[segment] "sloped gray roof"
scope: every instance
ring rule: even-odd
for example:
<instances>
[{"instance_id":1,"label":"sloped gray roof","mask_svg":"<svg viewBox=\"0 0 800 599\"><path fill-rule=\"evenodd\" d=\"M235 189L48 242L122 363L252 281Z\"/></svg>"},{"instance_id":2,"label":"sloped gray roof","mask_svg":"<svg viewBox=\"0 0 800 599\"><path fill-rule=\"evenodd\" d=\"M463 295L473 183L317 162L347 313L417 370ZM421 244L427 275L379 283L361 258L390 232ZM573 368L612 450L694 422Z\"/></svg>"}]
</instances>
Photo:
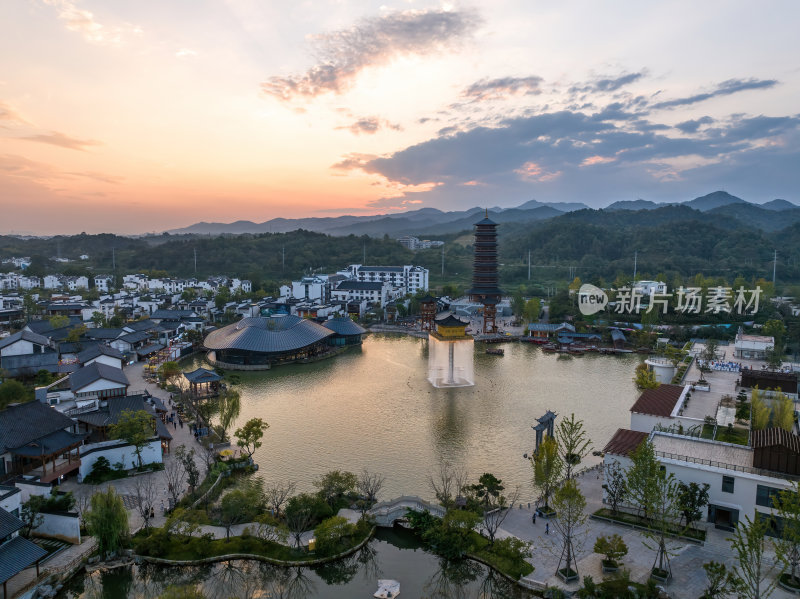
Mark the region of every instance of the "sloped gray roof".
<instances>
[{"instance_id":1,"label":"sloped gray roof","mask_svg":"<svg viewBox=\"0 0 800 599\"><path fill-rule=\"evenodd\" d=\"M7 337L1 340L0 341L0 350L21 340L45 346L48 346L50 342L48 337L26 330L22 330Z\"/></svg>"},{"instance_id":2,"label":"sloped gray roof","mask_svg":"<svg viewBox=\"0 0 800 599\"><path fill-rule=\"evenodd\" d=\"M293 351L313 344L333 335L333 331L312 321L289 315L280 317L249 317L232 324L211 332L206 338L204 344L210 350L232 349L265 353Z\"/></svg>"},{"instance_id":3,"label":"sloped gray roof","mask_svg":"<svg viewBox=\"0 0 800 599\"><path fill-rule=\"evenodd\" d=\"M94 339L110 339L112 340L117 338L124 334L123 328L95 328L86 330L85 336Z\"/></svg>"},{"instance_id":4,"label":"sloped gray roof","mask_svg":"<svg viewBox=\"0 0 800 599\"><path fill-rule=\"evenodd\" d=\"M57 430L45 436L18 447L12 448L8 448L10 452L16 455L32 457L43 456L48 456L66 448L81 442L86 438L87 434L78 434L72 433L62 430Z\"/></svg>"},{"instance_id":5,"label":"sloped gray roof","mask_svg":"<svg viewBox=\"0 0 800 599\"><path fill-rule=\"evenodd\" d=\"M4 453L9 447L18 447L58 430L62 430L75 425L72 420L49 406L36 401L31 401L15 406L10 406L0 413L0 454Z\"/></svg>"},{"instance_id":6,"label":"sloped gray roof","mask_svg":"<svg viewBox=\"0 0 800 599\"><path fill-rule=\"evenodd\" d=\"M0 358L0 366L12 376L45 370L52 373L59 372L59 355L55 352L46 352L34 354L13 356L8 356Z\"/></svg>"},{"instance_id":7,"label":"sloped gray roof","mask_svg":"<svg viewBox=\"0 0 800 599\"><path fill-rule=\"evenodd\" d=\"M137 355L142 356L146 356L159 351L165 348L164 344L153 343L155 344L150 344L136 350Z\"/></svg>"},{"instance_id":8,"label":"sloped gray roof","mask_svg":"<svg viewBox=\"0 0 800 599\"><path fill-rule=\"evenodd\" d=\"M335 332L336 334L345 336L350 335L365 334L366 330L351 319L346 317L337 317L329 320L323 323L323 326Z\"/></svg>"},{"instance_id":9,"label":"sloped gray roof","mask_svg":"<svg viewBox=\"0 0 800 599\"><path fill-rule=\"evenodd\" d=\"M21 529L25 524L17 517L0 507L0 539L2 539Z\"/></svg>"},{"instance_id":10,"label":"sloped gray roof","mask_svg":"<svg viewBox=\"0 0 800 599\"><path fill-rule=\"evenodd\" d=\"M156 323L149 319L142 320L132 322L125 323L124 328L129 329L133 331L144 331L149 330L155 327Z\"/></svg>"},{"instance_id":11,"label":"sloped gray roof","mask_svg":"<svg viewBox=\"0 0 800 599\"><path fill-rule=\"evenodd\" d=\"M21 330L0 340L0 349L7 347L21 340L27 341L45 346L49 345L49 338L39 334L26 330Z\"/></svg>"},{"instance_id":12,"label":"sloped gray roof","mask_svg":"<svg viewBox=\"0 0 800 599\"><path fill-rule=\"evenodd\" d=\"M106 344L97 344L79 353L77 357L81 363L83 363L103 355L122 360L124 356L120 351Z\"/></svg>"},{"instance_id":13,"label":"sloped gray roof","mask_svg":"<svg viewBox=\"0 0 800 599\"><path fill-rule=\"evenodd\" d=\"M130 344L137 343L149 339L149 333L144 331L136 331L121 336L119 339ZM149 328L155 328L154 326Z\"/></svg>"},{"instance_id":14,"label":"sloped gray roof","mask_svg":"<svg viewBox=\"0 0 800 599\"><path fill-rule=\"evenodd\" d=\"M1 546L0 547L0 584L8 580L26 568L32 565L46 556L48 552L34 543L23 537L17 536Z\"/></svg>"},{"instance_id":15,"label":"sloped gray roof","mask_svg":"<svg viewBox=\"0 0 800 599\"><path fill-rule=\"evenodd\" d=\"M129 382L126 376L122 370L99 362L95 362L74 372L70 376L70 387L72 391L77 391L98 380L105 379L127 386Z\"/></svg>"},{"instance_id":16,"label":"sloped gray roof","mask_svg":"<svg viewBox=\"0 0 800 599\"><path fill-rule=\"evenodd\" d=\"M198 368L191 372L187 372L183 373L184 377L191 383L206 383L219 381L223 378L215 372L204 368Z\"/></svg>"}]
</instances>

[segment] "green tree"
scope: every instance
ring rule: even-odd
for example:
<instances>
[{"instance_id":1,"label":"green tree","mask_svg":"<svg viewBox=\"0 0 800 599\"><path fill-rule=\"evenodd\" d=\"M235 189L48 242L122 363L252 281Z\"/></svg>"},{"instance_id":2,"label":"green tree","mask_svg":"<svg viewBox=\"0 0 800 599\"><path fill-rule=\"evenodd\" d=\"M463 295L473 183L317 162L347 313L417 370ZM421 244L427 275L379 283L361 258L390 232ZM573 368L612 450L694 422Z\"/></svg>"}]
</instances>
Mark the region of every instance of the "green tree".
<instances>
[{"instance_id":1,"label":"green tree","mask_svg":"<svg viewBox=\"0 0 800 599\"><path fill-rule=\"evenodd\" d=\"M604 483L602 487L605 491L606 499L611 507L612 513L617 514L619 506L624 500L627 495L627 485L625 472L617 460L615 460L605 468L604 475Z\"/></svg>"},{"instance_id":2,"label":"green tree","mask_svg":"<svg viewBox=\"0 0 800 599\"><path fill-rule=\"evenodd\" d=\"M634 382L637 388L641 391L648 389L654 389L660 386L660 383L656 380L655 373L648 368L647 364L643 362L636 366L634 379Z\"/></svg>"},{"instance_id":3,"label":"green tree","mask_svg":"<svg viewBox=\"0 0 800 599\"><path fill-rule=\"evenodd\" d=\"M781 392L777 392L772 401L772 424L774 427L781 428L791 433L794 426L794 405L787 395Z\"/></svg>"},{"instance_id":4,"label":"green tree","mask_svg":"<svg viewBox=\"0 0 800 599\"><path fill-rule=\"evenodd\" d=\"M681 518L685 521L687 527L691 527L692 523L701 519L703 509L708 503L708 491L710 487L707 483L700 484L693 482L686 484L681 481L678 484L677 497L681 514Z\"/></svg>"},{"instance_id":5,"label":"green tree","mask_svg":"<svg viewBox=\"0 0 800 599\"><path fill-rule=\"evenodd\" d=\"M121 549L129 538L128 517L122 499L116 493L113 487L109 486L106 490L95 493L91 498L91 506L85 517L87 528L90 534L96 538L101 555Z\"/></svg>"},{"instance_id":6,"label":"green tree","mask_svg":"<svg viewBox=\"0 0 800 599\"><path fill-rule=\"evenodd\" d=\"M777 351L781 351L783 348L783 340L786 333L786 328L782 320L776 319L770 319L772 320L767 320L763 327L762 331L765 336L769 336L774 338L774 346Z\"/></svg>"},{"instance_id":7,"label":"green tree","mask_svg":"<svg viewBox=\"0 0 800 599\"><path fill-rule=\"evenodd\" d=\"M301 540L302 534L310 529L313 525L316 519L317 507L318 498L308 494L300 494L289 499L284 512L284 517L287 527L294 539L296 547L301 547Z\"/></svg>"},{"instance_id":8,"label":"green tree","mask_svg":"<svg viewBox=\"0 0 800 599\"><path fill-rule=\"evenodd\" d=\"M497 506L498 498L502 497L502 491L506 488L502 484L502 480L489 473L484 473L479 479L478 483L471 485L470 490L479 503L484 512Z\"/></svg>"},{"instance_id":9,"label":"green tree","mask_svg":"<svg viewBox=\"0 0 800 599\"><path fill-rule=\"evenodd\" d=\"M578 575L577 563L575 555L578 534L588 518L585 512L586 500L581 492L575 479L569 478L559 487L555 491L553 495L552 506L556 512L555 527L562 537L563 546L556 573L561 573L565 578L573 576L573 572Z\"/></svg>"},{"instance_id":10,"label":"green tree","mask_svg":"<svg viewBox=\"0 0 800 599\"><path fill-rule=\"evenodd\" d=\"M655 502L657 490L654 485L656 478L660 472L660 466L655 456L653 444L649 440L645 440L637 447L631 455L632 464L627 472L626 483L629 498L646 519L650 516L648 511Z\"/></svg>"},{"instance_id":11,"label":"green tree","mask_svg":"<svg viewBox=\"0 0 800 599\"><path fill-rule=\"evenodd\" d=\"M783 363L783 354L781 350L776 347L767 348L765 355L765 361L768 368L772 370L776 370L780 369Z\"/></svg>"},{"instance_id":12,"label":"green tree","mask_svg":"<svg viewBox=\"0 0 800 599\"><path fill-rule=\"evenodd\" d=\"M238 417L240 412L241 406L240 395L238 391L229 388L220 393L218 399L220 428L222 429L222 437L227 439L227 432Z\"/></svg>"},{"instance_id":13,"label":"green tree","mask_svg":"<svg viewBox=\"0 0 800 599\"><path fill-rule=\"evenodd\" d=\"M743 599L763 599L771 595L777 583L777 579L767 582L776 566L768 566L764 558L769 542L765 536L770 526L770 518L758 518L753 522L747 515L744 522L740 520L733 537L728 539L735 554L739 565L735 570L735 575L743 581L738 596Z\"/></svg>"},{"instance_id":14,"label":"green tree","mask_svg":"<svg viewBox=\"0 0 800 599\"><path fill-rule=\"evenodd\" d=\"M512 312L514 316L518 318L522 316L524 311L525 305L525 301L522 293L522 289L518 288L512 296L511 301Z\"/></svg>"},{"instance_id":15,"label":"green tree","mask_svg":"<svg viewBox=\"0 0 800 599\"><path fill-rule=\"evenodd\" d=\"M423 533L423 540L435 547L438 554L448 559L460 559L473 548L472 531L481 521L481 516L469 510L452 510L447 513L439 526L433 526Z\"/></svg>"},{"instance_id":16,"label":"green tree","mask_svg":"<svg viewBox=\"0 0 800 599\"><path fill-rule=\"evenodd\" d=\"M763 430L769 425L770 410L763 398L761 393L757 387L753 387L751 394L751 407L752 411L751 424L753 430Z\"/></svg>"},{"instance_id":17,"label":"green tree","mask_svg":"<svg viewBox=\"0 0 800 599\"><path fill-rule=\"evenodd\" d=\"M560 456L558 444L555 438L546 436L540 444L538 451L534 455L532 461L534 472L534 476L533 483L535 488L539 493L540 500L545 511L550 508L549 503L550 498L555 488L561 479L564 468L563 462Z\"/></svg>"},{"instance_id":18,"label":"green tree","mask_svg":"<svg viewBox=\"0 0 800 599\"><path fill-rule=\"evenodd\" d=\"M358 483L358 478L353 472L335 470L327 473L315 480L313 483L318 490L319 497L332 507L335 507L341 498L354 491Z\"/></svg>"},{"instance_id":19,"label":"green tree","mask_svg":"<svg viewBox=\"0 0 800 599\"><path fill-rule=\"evenodd\" d=\"M247 453L248 457L252 456L256 449L260 448L262 444L261 440L265 431L269 428L269 424L260 418L252 418L246 422L244 426L236 430L234 434L237 440L237 445L243 449Z\"/></svg>"},{"instance_id":20,"label":"green tree","mask_svg":"<svg viewBox=\"0 0 800 599\"><path fill-rule=\"evenodd\" d=\"M58 329L63 328L69 325L70 321L68 317L63 315L56 315L52 316L48 319L50 326L54 329Z\"/></svg>"},{"instance_id":21,"label":"green tree","mask_svg":"<svg viewBox=\"0 0 800 599\"><path fill-rule=\"evenodd\" d=\"M98 328L107 326L107 320L104 314L98 311L93 311L90 321Z\"/></svg>"},{"instance_id":22,"label":"green tree","mask_svg":"<svg viewBox=\"0 0 800 599\"><path fill-rule=\"evenodd\" d=\"M88 327L82 324L72 328L69 332L66 337L66 341L70 343L78 343L83 335L88 331Z\"/></svg>"},{"instance_id":23,"label":"green tree","mask_svg":"<svg viewBox=\"0 0 800 599\"><path fill-rule=\"evenodd\" d=\"M605 561L610 566L617 566L620 559L628 554L628 548L621 536L617 534L613 534L609 536L599 536L596 540L593 549L594 552L605 556Z\"/></svg>"},{"instance_id":24,"label":"green tree","mask_svg":"<svg viewBox=\"0 0 800 599\"><path fill-rule=\"evenodd\" d=\"M136 411L128 410L124 410L120 415L118 422L110 427L109 434L112 439L122 439L134 446L134 452L137 457L138 463L138 468L142 468L142 451L144 447L155 435L154 419L152 415L143 410Z\"/></svg>"},{"instance_id":25,"label":"green tree","mask_svg":"<svg viewBox=\"0 0 800 599\"><path fill-rule=\"evenodd\" d=\"M780 529L780 536L776 544L777 554L779 558L789 570L790 582L796 586L800 586L800 573L797 569L800 565L800 484L796 480L790 489L782 490L773 500L773 506L781 524Z\"/></svg>"},{"instance_id":26,"label":"green tree","mask_svg":"<svg viewBox=\"0 0 800 599\"><path fill-rule=\"evenodd\" d=\"M569 419L563 418L556 430L556 436L562 460L565 467L565 478L571 477L573 467L576 467L591 450L591 441L587 436L582 420L576 420L573 412Z\"/></svg>"},{"instance_id":27,"label":"green tree","mask_svg":"<svg viewBox=\"0 0 800 599\"><path fill-rule=\"evenodd\" d=\"M523 315L525 321L529 323L538 321L541 310L541 300L538 298L533 298L528 300L525 304Z\"/></svg>"},{"instance_id":28,"label":"green tree","mask_svg":"<svg viewBox=\"0 0 800 599\"><path fill-rule=\"evenodd\" d=\"M180 376L182 372L179 364L175 361L166 361L159 367L158 371L164 382L167 383L175 377Z\"/></svg>"},{"instance_id":29,"label":"green tree","mask_svg":"<svg viewBox=\"0 0 800 599\"><path fill-rule=\"evenodd\" d=\"M733 595L734 597L739 592L742 582L733 571L728 570L725 564L713 561L703 564L708 582L704 593L699 599L724 599Z\"/></svg>"},{"instance_id":30,"label":"green tree","mask_svg":"<svg viewBox=\"0 0 800 599\"><path fill-rule=\"evenodd\" d=\"M0 410L6 408L9 404L16 403L23 403L33 399L33 394L31 390L17 380L9 379L0 384Z\"/></svg>"},{"instance_id":31,"label":"green tree","mask_svg":"<svg viewBox=\"0 0 800 599\"><path fill-rule=\"evenodd\" d=\"M220 522L226 529L226 538L230 538L230 531L232 526L253 520L258 514L264 503L263 496L256 485L244 485L226 493L222 498L219 505L218 514L218 518Z\"/></svg>"},{"instance_id":32,"label":"green tree","mask_svg":"<svg viewBox=\"0 0 800 599\"><path fill-rule=\"evenodd\" d=\"M44 518L41 512L44 508L46 501L45 496L31 495L28 500L21 504L20 519L24 525L20 533L25 537L29 538L33 530L43 523Z\"/></svg>"},{"instance_id":33,"label":"green tree","mask_svg":"<svg viewBox=\"0 0 800 599\"><path fill-rule=\"evenodd\" d=\"M355 525L349 523L346 518L339 516L334 516L325 520L316 527L314 531L314 535L316 540L316 549L317 553L323 556L332 555L340 551L343 547L345 540L355 535Z\"/></svg>"}]
</instances>

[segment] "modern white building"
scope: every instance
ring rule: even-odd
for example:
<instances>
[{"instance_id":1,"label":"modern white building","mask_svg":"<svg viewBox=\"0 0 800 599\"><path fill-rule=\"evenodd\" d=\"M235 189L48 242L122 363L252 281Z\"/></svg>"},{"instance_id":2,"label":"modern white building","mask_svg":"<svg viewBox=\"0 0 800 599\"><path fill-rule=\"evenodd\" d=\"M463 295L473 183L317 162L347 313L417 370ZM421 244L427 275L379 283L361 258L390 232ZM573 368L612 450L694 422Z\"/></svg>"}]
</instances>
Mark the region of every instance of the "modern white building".
<instances>
[{"instance_id":1,"label":"modern white building","mask_svg":"<svg viewBox=\"0 0 800 599\"><path fill-rule=\"evenodd\" d=\"M398 266L366 266L358 264L352 264L345 269L337 273L358 281L369 282L389 282L392 286L403 288L404 292L414 294L419 290L428 291L429 271L423 267L410 265Z\"/></svg>"},{"instance_id":2,"label":"modern white building","mask_svg":"<svg viewBox=\"0 0 800 599\"><path fill-rule=\"evenodd\" d=\"M755 432L752 447L721 442L658 431L644 432L619 429L604 449L604 463L606 468L616 460L626 470L631 464L631 455L641 442L648 439L652 442L657 460L677 479L685 483L709 484L709 502L702 520L723 530L730 530L746 516L752 520L773 514L771 498L781 491L790 488L793 480L798 480L797 466L800 449L798 437L780 429L770 429Z\"/></svg>"},{"instance_id":3,"label":"modern white building","mask_svg":"<svg viewBox=\"0 0 800 599\"><path fill-rule=\"evenodd\" d=\"M367 282L346 280L340 282L337 286L331 293L333 302L341 302L366 301L374 305L383 307L388 301L396 298L399 294L393 292L393 286L387 282Z\"/></svg>"},{"instance_id":4,"label":"modern white building","mask_svg":"<svg viewBox=\"0 0 800 599\"><path fill-rule=\"evenodd\" d=\"M304 277L298 281L292 281L290 294L294 299L309 301L317 301L321 303L326 303L330 298L330 284L327 275L316 275Z\"/></svg>"},{"instance_id":5,"label":"modern white building","mask_svg":"<svg viewBox=\"0 0 800 599\"><path fill-rule=\"evenodd\" d=\"M110 291L113 286L114 277L110 275L96 275L94 278L94 284L96 289L100 292L106 293Z\"/></svg>"}]
</instances>

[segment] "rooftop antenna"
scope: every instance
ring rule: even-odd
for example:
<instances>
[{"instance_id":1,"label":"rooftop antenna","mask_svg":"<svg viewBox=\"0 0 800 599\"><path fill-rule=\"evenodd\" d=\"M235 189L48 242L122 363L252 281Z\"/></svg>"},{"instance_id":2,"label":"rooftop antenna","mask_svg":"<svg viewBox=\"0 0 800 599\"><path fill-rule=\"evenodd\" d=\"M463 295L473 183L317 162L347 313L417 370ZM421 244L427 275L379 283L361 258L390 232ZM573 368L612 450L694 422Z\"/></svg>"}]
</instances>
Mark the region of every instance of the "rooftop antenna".
<instances>
[{"instance_id":1,"label":"rooftop antenna","mask_svg":"<svg viewBox=\"0 0 800 599\"><path fill-rule=\"evenodd\" d=\"M362 263L365 264L366 264L366 243L364 243L363 246L363 256Z\"/></svg>"},{"instance_id":2,"label":"rooftop antenna","mask_svg":"<svg viewBox=\"0 0 800 599\"><path fill-rule=\"evenodd\" d=\"M637 269L637 265L638 251L635 251L634 262L634 267L633 280L635 283L636 279Z\"/></svg>"},{"instance_id":3,"label":"rooftop antenna","mask_svg":"<svg viewBox=\"0 0 800 599\"><path fill-rule=\"evenodd\" d=\"M197 273L197 251L195 247L194 249L194 270L195 276Z\"/></svg>"},{"instance_id":4,"label":"rooftop antenna","mask_svg":"<svg viewBox=\"0 0 800 599\"><path fill-rule=\"evenodd\" d=\"M282 246L282 273L285 269L285 246Z\"/></svg>"},{"instance_id":5,"label":"rooftop antenna","mask_svg":"<svg viewBox=\"0 0 800 599\"><path fill-rule=\"evenodd\" d=\"M115 248L112 247L112 270L114 271L116 270L115 261Z\"/></svg>"},{"instance_id":6,"label":"rooftop antenna","mask_svg":"<svg viewBox=\"0 0 800 599\"><path fill-rule=\"evenodd\" d=\"M531 250L529 250L528 253L528 279L530 282L531 276Z\"/></svg>"},{"instance_id":7,"label":"rooftop antenna","mask_svg":"<svg viewBox=\"0 0 800 599\"><path fill-rule=\"evenodd\" d=\"M441 264L441 273L443 277L444 275L444 245L442 245Z\"/></svg>"}]
</instances>

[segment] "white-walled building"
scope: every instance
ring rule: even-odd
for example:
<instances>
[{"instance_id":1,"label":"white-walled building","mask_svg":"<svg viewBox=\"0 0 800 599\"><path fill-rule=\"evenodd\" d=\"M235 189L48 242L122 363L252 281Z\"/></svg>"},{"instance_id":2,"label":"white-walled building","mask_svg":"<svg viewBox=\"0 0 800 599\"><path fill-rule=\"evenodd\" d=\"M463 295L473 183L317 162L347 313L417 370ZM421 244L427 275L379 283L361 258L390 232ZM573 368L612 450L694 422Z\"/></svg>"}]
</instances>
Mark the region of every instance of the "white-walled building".
<instances>
[{"instance_id":1,"label":"white-walled building","mask_svg":"<svg viewBox=\"0 0 800 599\"><path fill-rule=\"evenodd\" d=\"M429 270L422 267L410 265L398 266L366 266L358 264L352 264L345 269L337 273L358 281L369 282L389 282L392 286L403 288L403 292L414 294L419 290L428 291Z\"/></svg>"},{"instance_id":2,"label":"white-walled building","mask_svg":"<svg viewBox=\"0 0 800 599\"><path fill-rule=\"evenodd\" d=\"M95 287L99 292L104 293L110 292L113 286L114 278L112 275L96 275L94 278L94 283Z\"/></svg>"},{"instance_id":3,"label":"white-walled building","mask_svg":"<svg viewBox=\"0 0 800 599\"><path fill-rule=\"evenodd\" d=\"M316 275L304 277L298 281L292 281L291 290L286 286L287 295L299 300L312 301L317 301L321 303L327 302L330 298L330 284L327 275ZM281 287L281 293L285 289Z\"/></svg>"},{"instance_id":4,"label":"white-walled building","mask_svg":"<svg viewBox=\"0 0 800 599\"><path fill-rule=\"evenodd\" d=\"M335 289L331 293L333 302L342 302L346 303L356 301L365 301L374 305L382 307L389 301L397 297L401 294L393 292L393 285L388 282L367 282L346 280L340 282Z\"/></svg>"},{"instance_id":5,"label":"white-walled building","mask_svg":"<svg viewBox=\"0 0 800 599\"><path fill-rule=\"evenodd\" d=\"M744 334L742 328L740 327L735 338L734 351L735 357L749 359L764 359L768 351L771 351L774 346L774 338L770 336L748 335Z\"/></svg>"}]
</instances>

